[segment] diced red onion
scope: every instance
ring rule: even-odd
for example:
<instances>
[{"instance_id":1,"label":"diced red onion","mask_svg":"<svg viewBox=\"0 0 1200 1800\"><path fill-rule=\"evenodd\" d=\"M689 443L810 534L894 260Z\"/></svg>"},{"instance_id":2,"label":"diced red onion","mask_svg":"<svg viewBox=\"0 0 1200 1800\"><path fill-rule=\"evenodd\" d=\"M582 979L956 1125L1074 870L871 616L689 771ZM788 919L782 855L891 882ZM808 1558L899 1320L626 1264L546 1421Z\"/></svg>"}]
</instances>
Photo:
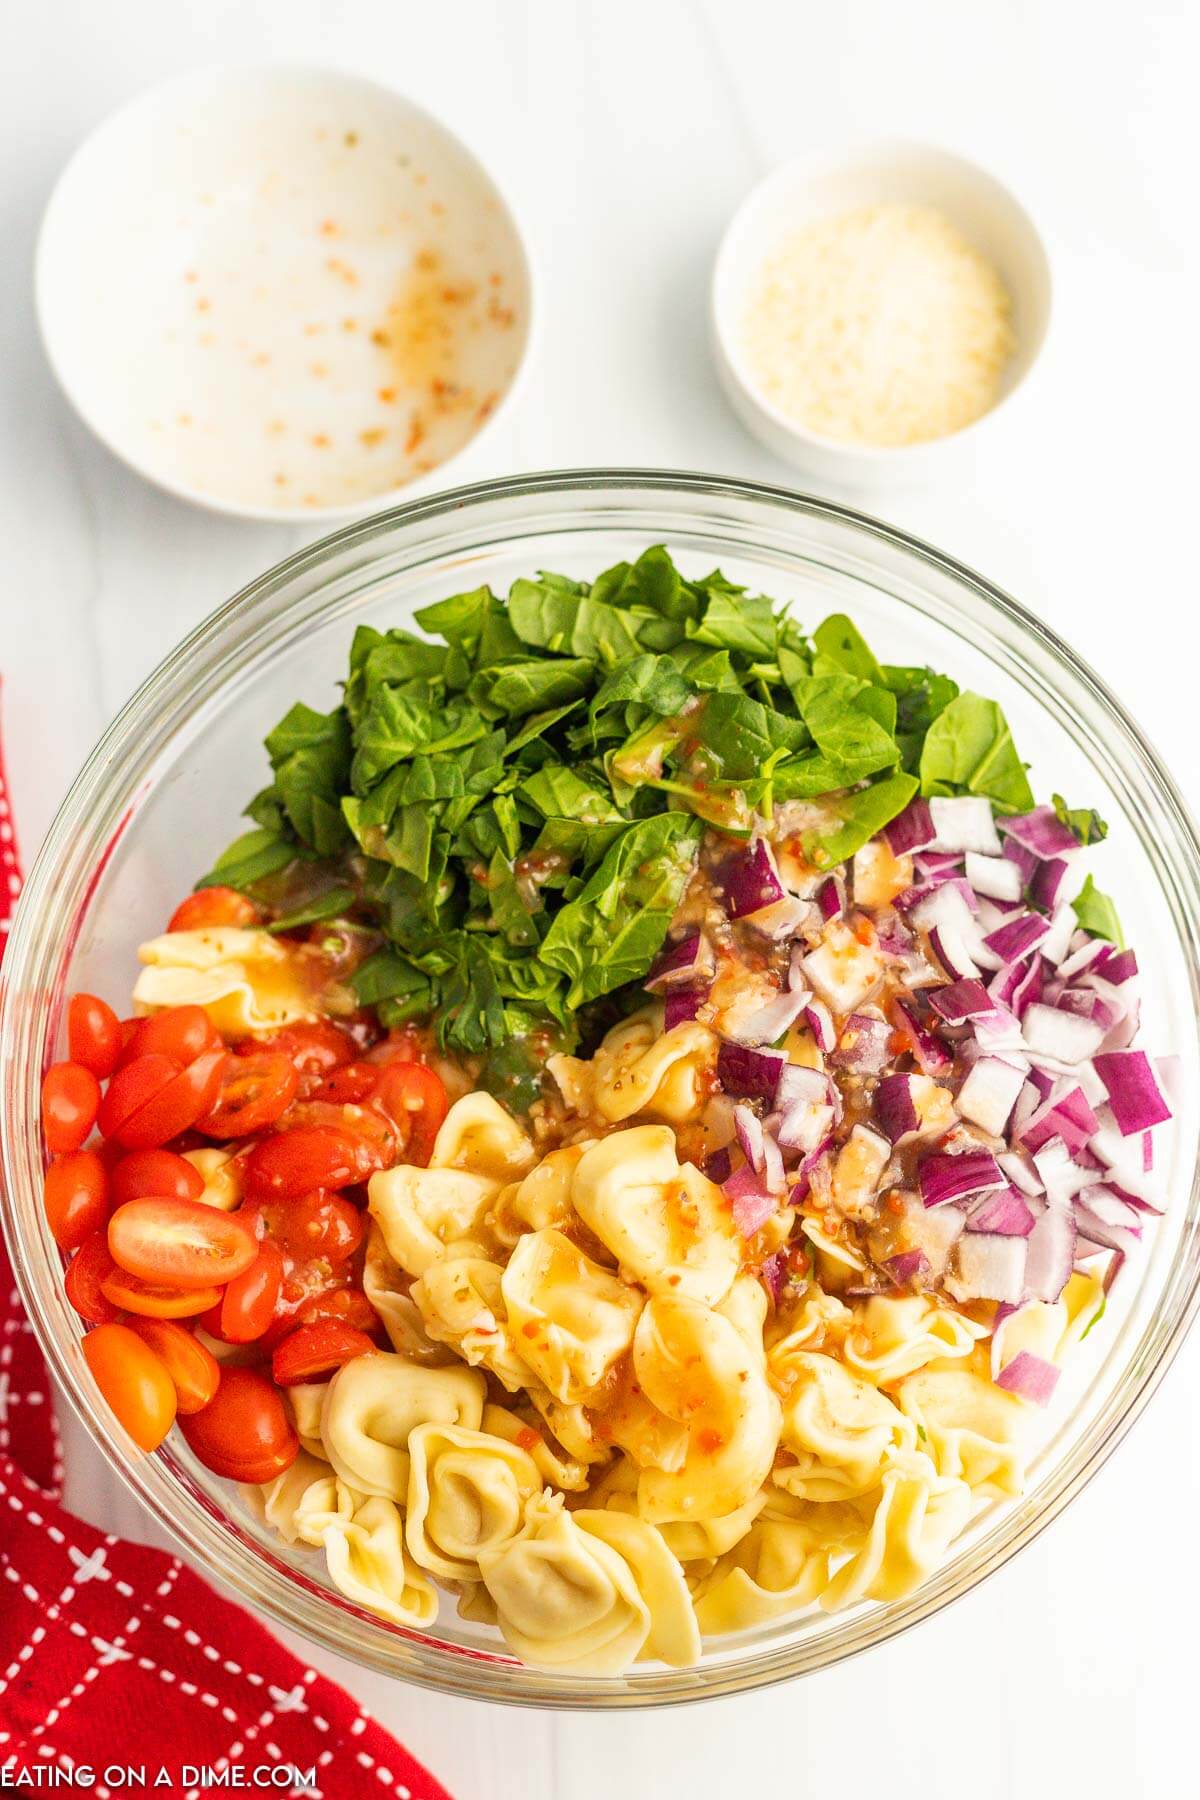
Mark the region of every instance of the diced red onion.
<instances>
[{"instance_id":1,"label":"diced red onion","mask_svg":"<svg viewBox=\"0 0 1200 1800\"><path fill-rule=\"evenodd\" d=\"M763 1179L769 1191L779 1196L784 1193L787 1185L785 1168L781 1149L775 1138L764 1131L763 1141L764 1159Z\"/></svg>"},{"instance_id":2,"label":"diced red onion","mask_svg":"<svg viewBox=\"0 0 1200 1800\"><path fill-rule=\"evenodd\" d=\"M1000 822L1000 831L1008 838L1022 845L1040 860L1072 855L1079 850L1079 842L1071 831L1059 819L1051 806L1043 805L1028 813L1003 818Z\"/></svg>"},{"instance_id":3,"label":"diced red onion","mask_svg":"<svg viewBox=\"0 0 1200 1800\"><path fill-rule=\"evenodd\" d=\"M953 1059L948 1049L936 1036L922 1025L911 1006L901 1001L895 1001L894 1017L895 1026L908 1040L911 1052L923 1073L930 1075L935 1075L949 1068Z\"/></svg>"},{"instance_id":4,"label":"diced red onion","mask_svg":"<svg viewBox=\"0 0 1200 1800\"><path fill-rule=\"evenodd\" d=\"M1020 871L1013 862L1002 855L983 855L974 851L968 851L965 858L965 876L977 893L999 901L1018 902L1022 897L1023 884Z\"/></svg>"},{"instance_id":5,"label":"diced red onion","mask_svg":"<svg viewBox=\"0 0 1200 1800\"><path fill-rule=\"evenodd\" d=\"M915 1078L906 1074L896 1073L883 1076L876 1087L873 1100L874 1114L883 1132L894 1145L919 1129L919 1119L914 1102L912 1085Z\"/></svg>"},{"instance_id":6,"label":"diced red onion","mask_svg":"<svg viewBox=\"0 0 1200 1800\"><path fill-rule=\"evenodd\" d=\"M1035 1218L1024 1198L1012 1187L1006 1187L985 1195L972 1206L967 1215L967 1231L1026 1237L1034 1230Z\"/></svg>"},{"instance_id":7,"label":"diced red onion","mask_svg":"<svg viewBox=\"0 0 1200 1800\"><path fill-rule=\"evenodd\" d=\"M783 1151L805 1155L810 1155L822 1148L827 1141L834 1118L833 1107L825 1103L799 1100L790 1104L783 1113L776 1131L777 1141Z\"/></svg>"},{"instance_id":8,"label":"diced red onion","mask_svg":"<svg viewBox=\"0 0 1200 1800\"><path fill-rule=\"evenodd\" d=\"M918 1183L924 1205L929 1208L966 1198L1003 1184L1003 1177L994 1157L989 1151L980 1151L958 1154L935 1154L924 1157L918 1168Z\"/></svg>"},{"instance_id":9,"label":"diced red onion","mask_svg":"<svg viewBox=\"0 0 1200 1800\"><path fill-rule=\"evenodd\" d=\"M946 851L973 851L985 854L998 854L1001 848L990 801L984 797L961 796L957 797L933 797L929 803L935 833L934 848Z\"/></svg>"},{"instance_id":10,"label":"diced red onion","mask_svg":"<svg viewBox=\"0 0 1200 1800\"><path fill-rule=\"evenodd\" d=\"M770 847L764 838L759 837L754 840L746 851L730 859L722 869L720 878L726 910L732 919L746 917L784 898L785 890L778 874Z\"/></svg>"},{"instance_id":11,"label":"diced red onion","mask_svg":"<svg viewBox=\"0 0 1200 1800\"><path fill-rule=\"evenodd\" d=\"M854 1013L847 1018L831 1059L835 1066L859 1074L873 1074L881 1072L886 1066L890 1055L891 1027L886 1021L863 1014Z\"/></svg>"},{"instance_id":12,"label":"diced red onion","mask_svg":"<svg viewBox=\"0 0 1200 1800\"><path fill-rule=\"evenodd\" d=\"M1001 1234L971 1232L958 1237L955 1253L957 1289L962 1296L1014 1303L1022 1299L1027 1240L1021 1237Z\"/></svg>"},{"instance_id":13,"label":"diced red onion","mask_svg":"<svg viewBox=\"0 0 1200 1800\"><path fill-rule=\"evenodd\" d=\"M731 1155L728 1147L723 1147L710 1153L705 1159L704 1172L709 1179L719 1185L723 1184L731 1175Z\"/></svg>"},{"instance_id":14,"label":"diced red onion","mask_svg":"<svg viewBox=\"0 0 1200 1800\"><path fill-rule=\"evenodd\" d=\"M1015 1304L1003 1303L997 1307L993 1321L990 1351L990 1369L992 1381L996 1380L1004 1364L1004 1343L1009 1322L1018 1317L1034 1302L1023 1300Z\"/></svg>"},{"instance_id":15,"label":"diced red onion","mask_svg":"<svg viewBox=\"0 0 1200 1800\"><path fill-rule=\"evenodd\" d=\"M1094 1067L1107 1092L1114 1120L1123 1137L1142 1132L1171 1119L1172 1113L1148 1056L1141 1050L1126 1049L1094 1056Z\"/></svg>"},{"instance_id":16,"label":"diced red onion","mask_svg":"<svg viewBox=\"0 0 1200 1800\"><path fill-rule=\"evenodd\" d=\"M1070 954L1059 966L1059 974L1065 980L1072 980L1086 969L1100 963L1106 949L1110 948L1103 939L1089 938L1077 932L1073 938Z\"/></svg>"},{"instance_id":17,"label":"diced red onion","mask_svg":"<svg viewBox=\"0 0 1200 1800\"><path fill-rule=\"evenodd\" d=\"M845 885L841 876L835 873L822 882L815 895L816 904L822 919L827 923L832 919L840 916L845 910L846 898Z\"/></svg>"},{"instance_id":18,"label":"diced red onion","mask_svg":"<svg viewBox=\"0 0 1200 1800\"><path fill-rule=\"evenodd\" d=\"M984 942L1006 964L1022 961L1031 954L1048 934L1049 927L1045 919L1035 914L1023 914L1010 919L998 929L986 935Z\"/></svg>"},{"instance_id":19,"label":"diced red onion","mask_svg":"<svg viewBox=\"0 0 1200 1800\"><path fill-rule=\"evenodd\" d=\"M928 1272L930 1266L927 1258L921 1250L910 1250L895 1254L885 1259L883 1265L898 1287L910 1286L917 1278Z\"/></svg>"},{"instance_id":20,"label":"diced red onion","mask_svg":"<svg viewBox=\"0 0 1200 1800\"><path fill-rule=\"evenodd\" d=\"M774 1104L781 1073L787 1062L782 1052L755 1048L734 1043L726 1039L721 1042L718 1051L717 1073L719 1082L726 1093L734 1097L760 1099L770 1105Z\"/></svg>"},{"instance_id":21,"label":"diced red onion","mask_svg":"<svg viewBox=\"0 0 1200 1800\"><path fill-rule=\"evenodd\" d=\"M1076 1229L1073 1215L1069 1207L1052 1204L1037 1221L1026 1243L1025 1292L1030 1298L1047 1302L1056 1302L1070 1278L1074 1264L1076 1247Z\"/></svg>"},{"instance_id":22,"label":"diced red onion","mask_svg":"<svg viewBox=\"0 0 1200 1800\"><path fill-rule=\"evenodd\" d=\"M1138 971L1136 955L1132 950L1117 950L1115 946L1104 943L1101 954L1093 966L1095 972L1114 985L1121 985L1137 977Z\"/></svg>"},{"instance_id":23,"label":"diced red onion","mask_svg":"<svg viewBox=\"0 0 1200 1800\"><path fill-rule=\"evenodd\" d=\"M914 866L923 881L932 886L961 874L965 857L962 852L948 853L929 850L914 855Z\"/></svg>"},{"instance_id":24,"label":"diced red onion","mask_svg":"<svg viewBox=\"0 0 1200 1800\"><path fill-rule=\"evenodd\" d=\"M1031 1154L1041 1149L1054 1137L1060 1138L1072 1154L1082 1149L1088 1142L1098 1127L1097 1118L1080 1086L1074 1084L1063 1093L1054 1092L1013 1135Z\"/></svg>"},{"instance_id":25,"label":"diced red onion","mask_svg":"<svg viewBox=\"0 0 1200 1800\"><path fill-rule=\"evenodd\" d=\"M1036 1405L1045 1406L1053 1396L1060 1374L1057 1365L1022 1349L1002 1370L996 1378L997 1385Z\"/></svg>"},{"instance_id":26,"label":"diced red onion","mask_svg":"<svg viewBox=\"0 0 1200 1800\"><path fill-rule=\"evenodd\" d=\"M818 1050L825 1054L831 1054L836 1046L837 1037L831 1013L826 1005L818 1000L814 1000L805 1009L804 1016Z\"/></svg>"},{"instance_id":27,"label":"diced red onion","mask_svg":"<svg viewBox=\"0 0 1200 1800\"><path fill-rule=\"evenodd\" d=\"M829 1077L821 1071L796 1064L787 1063L781 1071L777 1092L777 1104L782 1110L798 1102L832 1104L835 1097L835 1090Z\"/></svg>"},{"instance_id":28,"label":"diced red onion","mask_svg":"<svg viewBox=\"0 0 1200 1800\"><path fill-rule=\"evenodd\" d=\"M1001 1136L1024 1083L1024 1071L998 1057L984 1055L974 1062L956 1098L956 1107L960 1115L978 1125L995 1137Z\"/></svg>"},{"instance_id":29,"label":"diced red onion","mask_svg":"<svg viewBox=\"0 0 1200 1800\"><path fill-rule=\"evenodd\" d=\"M805 992L786 989L739 1024L730 1034L740 1043L752 1046L771 1045L784 1034L805 1009Z\"/></svg>"},{"instance_id":30,"label":"diced red onion","mask_svg":"<svg viewBox=\"0 0 1200 1800\"><path fill-rule=\"evenodd\" d=\"M1043 1184L1035 1172L1021 1155L1014 1151L1009 1151L997 1154L997 1161L1003 1173L1013 1185L1027 1197L1040 1196L1044 1191Z\"/></svg>"},{"instance_id":31,"label":"diced red onion","mask_svg":"<svg viewBox=\"0 0 1200 1800\"><path fill-rule=\"evenodd\" d=\"M739 1103L733 1107L733 1120L738 1142L747 1162L756 1174L762 1174L765 1162L763 1123L747 1104Z\"/></svg>"},{"instance_id":32,"label":"diced red onion","mask_svg":"<svg viewBox=\"0 0 1200 1800\"><path fill-rule=\"evenodd\" d=\"M787 1280L787 1252L781 1248L764 1260L759 1269L759 1275L774 1305L778 1305Z\"/></svg>"},{"instance_id":33,"label":"diced red onion","mask_svg":"<svg viewBox=\"0 0 1200 1800\"><path fill-rule=\"evenodd\" d=\"M994 1002L982 983L969 978L934 990L929 995L929 1005L947 1024L956 1025L982 1014L987 1014L994 1010Z\"/></svg>"},{"instance_id":34,"label":"diced red onion","mask_svg":"<svg viewBox=\"0 0 1200 1800\"><path fill-rule=\"evenodd\" d=\"M789 940L806 927L813 913L813 902L788 894L778 901L747 916L746 923L773 941Z\"/></svg>"},{"instance_id":35,"label":"diced red onion","mask_svg":"<svg viewBox=\"0 0 1200 1800\"><path fill-rule=\"evenodd\" d=\"M1068 903L1060 903L1051 916L1050 928L1040 946L1041 953L1048 961L1056 966L1064 960L1068 952L1076 921L1073 908Z\"/></svg>"},{"instance_id":36,"label":"diced red onion","mask_svg":"<svg viewBox=\"0 0 1200 1800\"><path fill-rule=\"evenodd\" d=\"M775 1197L767 1190L762 1177L756 1175L748 1164L734 1173L723 1185L723 1191L730 1200L733 1219L738 1230L744 1238L751 1238L775 1212Z\"/></svg>"},{"instance_id":37,"label":"diced red onion","mask_svg":"<svg viewBox=\"0 0 1200 1800\"><path fill-rule=\"evenodd\" d=\"M935 830L928 803L919 796L915 796L898 816L884 828L883 834L893 854L898 856L922 849L934 842Z\"/></svg>"},{"instance_id":38,"label":"diced red onion","mask_svg":"<svg viewBox=\"0 0 1200 1800\"><path fill-rule=\"evenodd\" d=\"M1034 853L1012 838L1005 837L1002 854L1017 866L1022 876L1022 882L1026 887L1030 884L1039 865L1039 860Z\"/></svg>"},{"instance_id":39,"label":"diced red onion","mask_svg":"<svg viewBox=\"0 0 1200 1800\"><path fill-rule=\"evenodd\" d=\"M711 989L708 985L701 987L668 987L664 997L664 1028L669 1031L679 1024L695 1019L700 1008L709 997Z\"/></svg>"},{"instance_id":40,"label":"diced red onion","mask_svg":"<svg viewBox=\"0 0 1200 1800\"><path fill-rule=\"evenodd\" d=\"M1060 1009L1037 1003L1028 1008L1022 1021L1022 1030L1031 1055L1051 1058L1058 1063L1069 1065L1080 1063L1093 1056L1103 1042L1104 1030L1092 1020L1084 1019Z\"/></svg>"},{"instance_id":41,"label":"diced red onion","mask_svg":"<svg viewBox=\"0 0 1200 1800\"><path fill-rule=\"evenodd\" d=\"M662 952L652 966L643 984L649 991L658 991L675 985L692 983L697 976L711 976L714 968L714 958L711 945L697 930Z\"/></svg>"},{"instance_id":42,"label":"diced red onion","mask_svg":"<svg viewBox=\"0 0 1200 1800\"><path fill-rule=\"evenodd\" d=\"M1029 894L1033 903L1047 913L1051 913L1059 901L1067 898L1062 887L1071 868L1065 858L1056 858L1038 864L1029 883Z\"/></svg>"}]
</instances>

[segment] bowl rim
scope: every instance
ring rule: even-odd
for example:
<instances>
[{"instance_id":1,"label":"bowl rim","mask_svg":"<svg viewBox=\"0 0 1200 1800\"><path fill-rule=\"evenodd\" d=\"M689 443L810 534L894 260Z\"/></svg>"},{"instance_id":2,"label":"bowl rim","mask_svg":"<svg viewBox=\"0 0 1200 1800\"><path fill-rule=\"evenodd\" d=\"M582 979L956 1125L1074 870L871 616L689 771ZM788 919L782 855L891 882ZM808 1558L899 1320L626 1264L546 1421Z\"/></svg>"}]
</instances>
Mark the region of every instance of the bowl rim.
<instances>
[{"instance_id":1,"label":"bowl rim","mask_svg":"<svg viewBox=\"0 0 1200 1800\"><path fill-rule=\"evenodd\" d=\"M1025 390L1044 353L1054 314L1054 282L1046 237L1026 202L988 166L953 149L930 141L904 137L877 138L863 133L834 146L817 147L782 161L756 181L739 202L725 226L713 262L709 288L709 329L720 373L748 406L758 411L775 432L793 440L798 448L828 459L829 467L898 474L947 447L973 442L982 427L1002 413L1019 392ZM1016 380L977 418L949 433L910 444L883 445L860 443L828 437L794 420L767 397L753 377L737 341L736 322L730 315L730 272L751 213L777 189L786 189L801 177L810 182L821 175L872 162L883 165L900 154L923 156L956 168L980 189L991 189L1007 203L1025 228L1045 286L1045 312L1027 361Z\"/></svg>"},{"instance_id":2,"label":"bowl rim","mask_svg":"<svg viewBox=\"0 0 1200 1800\"><path fill-rule=\"evenodd\" d=\"M26 1095L25 1132L0 1132L0 1209L17 1285L52 1375L85 1429L129 1492L201 1567L207 1564L250 1605L323 1649L395 1678L460 1697L561 1710L641 1708L719 1698L816 1672L878 1647L972 1591L1041 1534L1094 1476L1133 1425L1166 1374L1200 1309L1200 1270L1192 1274L1168 1336L1117 1414L1101 1426L1085 1463L1056 1473L1035 1514L1010 1528L948 1593L928 1582L907 1601L870 1609L870 1628L855 1639L778 1667L779 1647L767 1669L744 1665L727 1672L670 1671L695 1680L668 1692L595 1681L587 1693L538 1684L543 1672L518 1665L520 1685L489 1677L498 1662L511 1674L510 1660L425 1641L417 1631L395 1634L396 1658L343 1640L334 1623L348 1615L377 1626L380 1620L325 1590L263 1551L241 1544L213 1562L213 1507L167 1473L171 1505L142 1479L141 1467L153 1471L157 1458L134 1462L101 1419L103 1406L80 1378L82 1359L71 1360L36 1291L12 1196L21 1179L13 1154L18 1136L35 1137L33 1104ZM913 535L850 507L791 488L685 471L584 468L534 473L479 482L418 499L347 526L293 553L250 582L193 630L143 682L109 727L73 782L36 857L13 921L9 955L19 965L35 932L34 899L58 860L77 805L87 802L119 752L149 733L150 722L172 704L162 688L205 643L211 647L234 620L277 591L281 582L318 568L336 552L408 524L445 518L489 501L596 494L758 502L851 527L968 586L985 605L1034 638L1122 726L1179 830L1193 926L1200 925L1200 832L1164 763L1107 685L1047 626L996 585ZM10 982L0 984L0 1053L7 1071L13 1065L11 1043L22 1032ZM288 1599L316 1592L326 1604L299 1619ZM415 1640L425 1661L403 1657L404 1640ZM1192 1175L1192 1205L1200 1193L1200 1155ZM12 1103L12 1080L5 1083L4 1108Z\"/></svg>"},{"instance_id":3,"label":"bowl rim","mask_svg":"<svg viewBox=\"0 0 1200 1800\"><path fill-rule=\"evenodd\" d=\"M405 502L407 497L442 491L444 477L489 437L523 392L541 333L540 274L524 215L469 136L398 87L340 64L283 58L276 61L209 62L150 84L101 117L77 144L57 174L39 220L33 260L34 309L39 340L56 385L80 421L112 456L156 489L207 512L254 522L321 526L362 519ZM49 263L52 231L64 206L67 184L107 136L174 96L180 99L250 78L288 75L350 83L399 103L414 119L432 128L460 153L486 191L490 191L511 234L527 292L524 340L517 365L497 404L473 433L444 461L400 487L387 488L358 501L313 507L268 507L228 500L172 477L118 443L81 398L65 371L49 322Z\"/></svg>"}]
</instances>

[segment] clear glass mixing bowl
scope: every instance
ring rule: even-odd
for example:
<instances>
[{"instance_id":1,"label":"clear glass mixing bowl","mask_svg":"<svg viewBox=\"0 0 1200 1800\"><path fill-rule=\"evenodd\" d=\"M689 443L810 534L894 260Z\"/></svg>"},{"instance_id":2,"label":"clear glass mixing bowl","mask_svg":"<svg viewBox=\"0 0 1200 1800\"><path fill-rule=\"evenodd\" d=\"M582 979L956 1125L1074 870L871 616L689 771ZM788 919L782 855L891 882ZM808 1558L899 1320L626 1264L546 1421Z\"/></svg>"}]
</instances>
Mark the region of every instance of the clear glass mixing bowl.
<instances>
[{"instance_id":1,"label":"clear glass mixing bowl","mask_svg":"<svg viewBox=\"0 0 1200 1800\"><path fill-rule=\"evenodd\" d=\"M888 1638L961 1595L1025 1544L1069 1502L1133 1422L1181 1342L1200 1292L1197 1041L1200 844L1173 781L1122 706L1044 625L978 576L903 534L845 509L783 490L683 474L614 471L535 476L485 484L414 502L340 531L263 575L183 642L126 706L79 776L55 822L25 889L5 962L2 1009L4 1214L21 1290L55 1376L99 1446L146 1507L205 1566L259 1608L331 1649L396 1676L459 1694L555 1706L645 1706L740 1691L816 1669ZM846 609L888 661L931 664L1002 701L1039 793L1059 792L1106 815L1112 835L1094 856L1098 884L1114 894L1143 970L1149 1041L1181 1057L1177 1120L1170 1133L1169 1208L1062 1384L1022 1500L986 1509L958 1542L951 1560L910 1600L772 1624L710 1645L697 1669L679 1671L648 1665L612 1681L538 1672L515 1664L494 1632L456 1620L449 1605L432 1635L394 1629L330 1590L317 1552L290 1551L256 1524L231 1487L206 1473L174 1438L153 1457L140 1457L101 1403L81 1359L81 1324L64 1299L59 1258L42 1216L37 1097L40 1073L60 1042L65 993L93 989L125 1011L139 941L151 935L238 827L237 809L261 781L263 734L297 697L327 709L356 623L406 624L414 607L486 581L503 590L515 576L543 567L586 576L660 541L694 574L720 564L727 576L793 603L801 622Z\"/></svg>"}]
</instances>

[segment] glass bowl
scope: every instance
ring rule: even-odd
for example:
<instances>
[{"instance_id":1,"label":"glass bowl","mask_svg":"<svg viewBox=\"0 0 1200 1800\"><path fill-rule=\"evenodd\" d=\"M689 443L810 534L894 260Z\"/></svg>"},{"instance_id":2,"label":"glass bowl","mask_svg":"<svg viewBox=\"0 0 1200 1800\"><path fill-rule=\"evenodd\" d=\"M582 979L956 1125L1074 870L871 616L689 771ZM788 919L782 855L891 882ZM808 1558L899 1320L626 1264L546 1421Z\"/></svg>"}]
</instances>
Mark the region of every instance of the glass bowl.
<instances>
[{"instance_id":1,"label":"glass bowl","mask_svg":"<svg viewBox=\"0 0 1200 1800\"><path fill-rule=\"evenodd\" d=\"M1069 1502L1129 1428L1181 1343L1200 1293L1200 1183L1198 1179L1200 843L1170 775L1114 696L1044 625L978 576L904 534L843 508L784 490L693 475L619 471L530 476L483 484L413 502L338 532L266 573L196 630L155 672L117 718L77 780L54 823L24 892L6 956L2 1005L4 1214L21 1291L54 1375L96 1442L152 1515L175 1534L189 1554L264 1612L331 1650L401 1678L462 1695L551 1706L642 1706L733 1693L817 1669L893 1636L963 1594L1022 1547ZM642 1666L609 1681L529 1670L510 1659L495 1632L456 1620L449 1604L430 1635L393 1628L342 1598L324 1582L318 1552L291 1551L256 1522L233 1489L201 1468L175 1436L153 1457L140 1456L101 1403L80 1355L81 1324L64 1299L59 1258L42 1216L37 1097L40 1073L59 1043L67 991L99 991L125 1012L137 950L238 829L237 810L263 778L262 736L297 697L323 709L332 704L355 624L405 624L414 607L487 581L504 590L515 576L543 567L587 576L663 541L691 574L711 568L793 604L802 623L846 609L887 661L933 664L1003 703L1039 794L1099 808L1112 831L1093 859L1099 885L1114 895L1143 968L1148 1041L1181 1059L1176 1118L1169 1140L1169 1211L1116 1287L1107 1314L1062 1380L1022 1500L989 1507L973 1521L946 1564L909 1600L781 1621L711 1644L694 1670Z\"/></svg>"}]
</instances>

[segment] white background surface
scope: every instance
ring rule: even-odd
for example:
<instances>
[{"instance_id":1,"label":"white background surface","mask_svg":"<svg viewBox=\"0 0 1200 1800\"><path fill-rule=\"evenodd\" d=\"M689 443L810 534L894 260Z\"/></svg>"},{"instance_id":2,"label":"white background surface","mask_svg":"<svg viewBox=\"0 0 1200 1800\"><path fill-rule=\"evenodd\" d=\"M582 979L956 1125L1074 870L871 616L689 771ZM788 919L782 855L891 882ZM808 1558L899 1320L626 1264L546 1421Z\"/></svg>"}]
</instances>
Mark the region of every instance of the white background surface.
<instances>
[{"instance_id":1,"label":"white background surface","mask_svg":"<svg viewBox=\"0 0 1200 1800\"><path fill-rule=\"evenodd\" d=\"M1056 318L1035 384L997 425L965 481L875 503L877 510L974 564L1052 621L1118 688L1200 806L1196 665L1196 334L1200 303L1194 176L1200 161L1194 86L1200 34L1184 3L1125 0L709 0L489 0L211 0L186 7L157 0L21 0L7 13L0 69L0 548L0 654L10 786L27 859L88 747L134 686L188 627L305 536L297 530L221 521L152 492L88 439L54 388L35 337L29 279L36 222L57 171L83 132L143 85L207 61L280 57L338 62L395 83L444 116L482 151L525 215L541 265L542 340L522 405L462 477L589 462L657 464L788 479L740 430L715 389L704 343L707 268L725 218L752 180L790 152L856 132L924 136L979 157L1013 185L1044 224L1056 278ZM1065 1519L967 1601L871 1657L761 1696L652 1715L549 1716L449 1701L330 1665L465 1800L649 1800L668 1791L695 1800L770 1791L816 1796L1085 1795L1091 1800L1195 1791L1195 1630L1200 1604L1198 1338L1185 1351L1144 1421ZM72 1503L99 1522L135 1534L140 1518L88 1447L71 1438Z\"/></svg>"}]
</instances>

